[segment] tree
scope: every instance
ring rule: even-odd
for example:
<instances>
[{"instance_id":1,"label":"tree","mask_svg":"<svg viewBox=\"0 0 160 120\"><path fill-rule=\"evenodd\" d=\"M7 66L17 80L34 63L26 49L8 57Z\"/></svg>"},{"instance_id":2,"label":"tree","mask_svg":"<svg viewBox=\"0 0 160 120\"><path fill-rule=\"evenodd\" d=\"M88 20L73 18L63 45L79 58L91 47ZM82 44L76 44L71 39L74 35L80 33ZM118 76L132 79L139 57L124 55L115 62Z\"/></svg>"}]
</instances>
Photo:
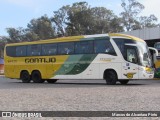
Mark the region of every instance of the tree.
<instances>
[{"instance_id":1,"label":"tree","mask_svg":"<svg viewBox=\"0 0 160 120\"><path fill-rule=\"evenodd\" d=\"M9 35L9 37L6 37L5 40L10 43L19 42L20 42L24 41L23 37L25 30L23 28L19 27L20 28L7 28L7 32Z\"/></svg>"},{"instance_id":2,"label":"tree","mask_svg":"<svg viewBox=\"0 0 160 120\"><path fill-rule=\"evenodd\" d=\"M79 3L74 3L70 8L68 12L68 17L67 28L66 28L68 36L69 35L82 35L89 34L90 32L90 25L93 19L92 20L91 10L87 2L77 2Z\"/></svg>"},{"instance_id":3,"label":"tree","mask_svg":"<svg viewBox=\"0 0 160 120\"><path fill-rule=\"evenodd\" d=\"M122 20L123 20L122 22L126 30L129 31L133 29L133 25L134 27L137 23L137 20L136 20L141 11L144 9L144 6L140 3L135 0L126 0L129 2L127 2L124 0L122 0L122 4L121 5L124 10L124 11L119 14L122 16Z\"/></svg>"},{"instance_id":4,"label":"tree","mask_svg":"<svg viewBox=\"0 0 160 120\"><path fill-rule=\"evenodd\" d=\"M151 28L149 27L154 27L158 26L156 23L158 19L156 19L158 18L154 16L156 15L151 14L153 15L148 16L150 17L145 16L141 16L139 19L140 23L140 28L145 28L146 27Z\"/></svg>"},{"instance_id":5,"label":"tree","mask_svg":"<svg viewBox=\"0 0 160 120\"><path fill-rule=\"evenodd\" d=\"M112 11L107 9L103 7L94 7L96 8L92 8L92 12L94 24L91 26L94 26L94 33L93 31L94 35L96 33L102 34L104 33L115 32L121 32L123 31L123 27L121 27L121 19L116 16Z\"/></svg>"},{"instance_id":6,"label":"tree","mask_svg":"<svg viewBox=\"0 0 160 120\"><path fill-rule=\"evenodd\" d=\"M51 16L51 21L55 24L55 28L56 28L57 35L66 36L66 30L65 30L67 26L66 25L67 20L68 16L68 12L70 8L68 4L67 6L64 6L57 11L54 11L53 14L54 14L52 18Z\"/></svg>"},{"instance_id":7,"label":"tree","mask_svg":"<svg viewBox=\"0 0 160 120\"><path fill-rule=\"evenodd\" d=\"M70 9L70 10L68 13L68 21L70 21L66 24L68 25L66 29L68 34L71 35L78 35L95 34L101 34L111 32L122 32L123 30L123 28L120 21L122 20L116 16L112 11L107 9L103 7L98 7L90 8L90 6L85 2L80 2L78 3L74 3Z\"/></svg>"},{"instance_id":8,"label":"tree","mask_svg":"<svg viewBox=\"0 0 160 120\"><path fill-rule=\"evenodd\" d=\"M55 32L52 26L51 20L45 15L37 19L32 19L28 25L27 34L25 35L32 37L30 38L35 38L35 40L43 39L47 39L54 38L55 36Z\"/></svg>"},{"instance_id":9,"label":"tree","mask_svg":"<svg viewBox=\"0 0 160 120\"><path fill-rule=\"evenodd\" d=\"M121 23L122 23L122 19L117 17L116 17L112 19L109 25L109 31L108 32L114 33L123 32L124 31L123 27Z\"/></svg>"},{"instance_id":10,"label":"tree","mask_svg":"<svg viewBox=\"0 0 160 120\"><path fill-rule=\"evenodd\" d=\"M7 42L6 39L6 37L2 36L0 36L0 58L3 58L4 56L3 52L4 54L4 47Z\"/></svg>"},{"instance_id":11,"label":"tree","mask_svg":"<svg viewBox=\"0 0 160 120\"><path fill-rule=\"evenodd\" d=\"M6 37L5 40L9 43L20 42L27 41L31 41L43 39L48 39L53 38L55 37L55 33L51 23L51 21L47 16L43 16L37 19L32 19L28 25L28 28L25 29L20 27L18 28L7 28L7 32L9 35L9 37Z\"/></svg>"}]
</instances>

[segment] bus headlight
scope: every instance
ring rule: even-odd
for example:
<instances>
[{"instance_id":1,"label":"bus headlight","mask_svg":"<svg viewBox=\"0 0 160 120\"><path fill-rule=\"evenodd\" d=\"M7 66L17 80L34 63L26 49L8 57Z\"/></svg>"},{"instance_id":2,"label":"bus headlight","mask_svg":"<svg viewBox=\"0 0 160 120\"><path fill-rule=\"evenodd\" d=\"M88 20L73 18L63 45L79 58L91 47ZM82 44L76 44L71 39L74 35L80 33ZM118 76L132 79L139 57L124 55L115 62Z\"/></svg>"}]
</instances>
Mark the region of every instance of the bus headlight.
<instances>
[{"instance_id":1,"label":"bus headlight","mask_svg":"<svg viewBox=\"0 0 160 120\"><path fill-rule=\"evenodd\" d=\"M146 73L151 74L155 71L153 69L149 67L145 67L145 69Z\"/></svg>"}]
</instances>

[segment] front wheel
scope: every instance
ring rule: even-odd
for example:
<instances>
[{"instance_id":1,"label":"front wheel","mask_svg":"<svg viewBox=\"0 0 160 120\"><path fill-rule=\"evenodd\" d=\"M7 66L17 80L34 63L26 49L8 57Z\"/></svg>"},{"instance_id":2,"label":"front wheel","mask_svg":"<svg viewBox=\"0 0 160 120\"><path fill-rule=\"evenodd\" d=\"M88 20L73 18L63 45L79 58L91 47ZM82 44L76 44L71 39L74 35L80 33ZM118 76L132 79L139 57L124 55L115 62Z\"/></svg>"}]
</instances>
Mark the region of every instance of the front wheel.
<instances>
[{"instance_id":1,"label":"front wheel","mask_svg":"<svg viewBox=\"0 0 160 120\"><path fill-rule=\"evenodd\" d=\"M117 76L116 72L112 71L108 71L107 73L106 71L106 81L107 85L115 85L117 81Z\"/></svg>"},{"instance_id":2,"label":"front wheel","mask_svg":"<svg viewBox=\"0 0 160 120\"><path fill-rule=\"evenodd\" d=\"M33 71L32 74L32 79L34 83L43 83L44 81L41 77L41 73L38 71Z\"/></svg>"},{"instance_id":3,"label":"front wheel","mask_svg":"<svg viewBox=\"0 0 160 120\"><path fill-rule=\"evenodd\" d=\"M28 72L29 71L22 71L20 76L20 80L21 79L23 83L30 83L31 79L30 80L30 76Z\"/></svg>"},{"instance_id":4,"label":"front wheel","mask_svg":"<svg viewBox=\"0 0 160 120\"><path fill-rule=\"evenodd\" d=\"M126 85L129 81L130 80L123 80L119 81L122 85Z\"/></svg>"}]
</instances>

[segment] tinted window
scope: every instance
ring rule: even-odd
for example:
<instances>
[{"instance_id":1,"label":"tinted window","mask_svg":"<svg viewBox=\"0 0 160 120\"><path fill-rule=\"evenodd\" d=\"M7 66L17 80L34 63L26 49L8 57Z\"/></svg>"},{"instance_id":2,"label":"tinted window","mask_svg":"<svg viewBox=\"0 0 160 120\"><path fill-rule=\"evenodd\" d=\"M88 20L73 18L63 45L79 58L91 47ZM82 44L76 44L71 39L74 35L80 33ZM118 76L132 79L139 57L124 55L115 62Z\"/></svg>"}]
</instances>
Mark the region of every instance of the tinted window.
<instances>
[{"instance_id":1,"label":"tinted window","mask_svg":"<svg viewBox=\"0 0 160 120\"><path fill-rule=\"evenodd\" d=\"M10 46L6 47L6 52L7 56L15 57L16 55L16 47L14 46Z\"/></svg>"},{"instance_id":2,"label":"tinted window","mask_svg":"<svg viewBox=\"0 0 160 120\"><path fill-rule=\"evenodd\" d=\"M119 49L123 55L125 54L124 49L124 39L115 38L114 40L116 43Z\"/></svg>"},{"instance_id":3,"label":"tinted window","mask_svg":"<svg viewBox=\"0 0 160 120\"><path fill-rule=\"evenodd\" d=\"M117 38L113 38L118 47L122 54L125 60L126 59L127 61L127 56L125 48L125 44L130 43L136 43L136 42L130 39Z\"/></svg>"},{"instance_id":4,"label":"tinted window","mask_svg":"<svg viewBox=\"0 0 160 120\"><path fill-rule=\"evenodd\" d=\"M58 54L62 55L65 54L73 54L74 52L74 43L70 42L68 43L59 43L58 46Z\"/></svg>"},{"instance_id":5,"label":"tinted window","mask_svg":"<svg viewBox=\"0 0 160 120\"><path fill-rule=\"evenodd\" d=\"M114 49L111 43L109 42L111 41L105 40L98 40L94 41L94 52L97 53L105 53L115 55L116 54Z\"/></svg>"},{"instance_id":6,"label":"tinted window","mask_svg":"<svg viewBox=\"0 0 160 120\"><path fill-rule=\"evenodd\" d=\"M47 55L45 56L50 55L56 55L57 53L57 44L45 44L43 45L42 46L42 55Z\"/></svg>"},{"instance_id":7,"label":"tinted window","mask_svg":"<svg viewBox=\"0 0 160 120\"><path fill-rule=\"evenodd\" d=\"M160 42L156 42L158 43L155 43L154 47L159 50L160 48Z\"/></svg>"},{"instance_id":8,"label":"tinted window","mask_svg":"<svg viewBox=\"0 0 160 120\"><path fill-rule=\"evenodd\" d=\"M17 57L26 56L26 52L27 54L26 50L26 46L17 46L16 49L16 55Z\"/></svg>"},{"instance_id":9,"label":"tinted window","mask_svg":"<svg viewBox=\"0 0 160 120\"><path fill-rule=\"evenodd\" d=\"M82 42L76 42L75 45L75 53L78 54L92 54L93 52L93 41L86 41Z\"/></svg>"},{"instance_id":10,"label":"tinted window","mask_svg":"<svg viewBox=\"0 0 160 120\"><path fill-rule=\"evenodd\" d=\"M37 56L41 55L41 45L29 45L27 51L27 55L30 56Z\"/></svg>"}]
</instances>

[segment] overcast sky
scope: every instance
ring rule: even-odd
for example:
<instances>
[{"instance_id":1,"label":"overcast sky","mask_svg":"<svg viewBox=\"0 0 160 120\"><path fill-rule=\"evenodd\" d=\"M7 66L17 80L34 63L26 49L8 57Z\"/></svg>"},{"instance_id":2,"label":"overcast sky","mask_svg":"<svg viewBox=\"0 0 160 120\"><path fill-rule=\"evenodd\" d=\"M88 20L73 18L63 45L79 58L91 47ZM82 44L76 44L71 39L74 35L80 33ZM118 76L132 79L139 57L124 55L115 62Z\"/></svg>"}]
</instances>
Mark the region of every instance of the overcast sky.
<instances>
[{"instance_id":1,"label":"overcast sky","mask_svg":"<svg viewBox=\"0 0 160 120\"><path fill-rule=\"evenodd\" d=\"M31 19L40 17L45 14L47 14L49 18L50 17L53 15L53 11L55 11L65 5L72 5L72 3L77 2L84 1L88 2L91 7L100 6L105 7L112 10L117 15L122 11L121 4L121 0L0 0L0 36L7 35L8 35L6 32L6 28L11 27L17 28L20 27L26 28ZM148 15L153 14L159 19L160 22L160 8L159 10L160 4L160 0L137 0L145 6L145 8L142 13L142 15L150 16Z\"/></svg>"}]
</instances>

